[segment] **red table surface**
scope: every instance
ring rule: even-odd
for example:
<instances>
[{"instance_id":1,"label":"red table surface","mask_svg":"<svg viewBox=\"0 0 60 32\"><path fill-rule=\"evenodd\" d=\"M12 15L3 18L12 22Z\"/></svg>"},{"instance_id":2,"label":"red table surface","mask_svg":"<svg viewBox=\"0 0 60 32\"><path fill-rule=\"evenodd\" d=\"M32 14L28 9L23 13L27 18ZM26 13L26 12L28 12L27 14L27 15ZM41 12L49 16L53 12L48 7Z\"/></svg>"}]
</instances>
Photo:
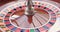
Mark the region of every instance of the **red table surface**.
<instances>
[{"instance_id":1,"label":"red table surface","mask_svg":"<svg viewBox=\"0 0 60 32\"><path fill-rule=\"evenodd\" d=\"M16 0L0 0L0 6L4 5L5 4Z\"/></svg>"},{"instance_id":2,"label":"red table surface","mask_svg":"<svg viewBox=\"0 0 60 32\"><path fill-rule=\"evenodd\" d=\"M1 6L7 3L14 1L17 1L15 0L0 0L0 6ZM50 1L56 1L54 2L60 3L60 0L52 0Z\"/></svg>"}]
</instances>

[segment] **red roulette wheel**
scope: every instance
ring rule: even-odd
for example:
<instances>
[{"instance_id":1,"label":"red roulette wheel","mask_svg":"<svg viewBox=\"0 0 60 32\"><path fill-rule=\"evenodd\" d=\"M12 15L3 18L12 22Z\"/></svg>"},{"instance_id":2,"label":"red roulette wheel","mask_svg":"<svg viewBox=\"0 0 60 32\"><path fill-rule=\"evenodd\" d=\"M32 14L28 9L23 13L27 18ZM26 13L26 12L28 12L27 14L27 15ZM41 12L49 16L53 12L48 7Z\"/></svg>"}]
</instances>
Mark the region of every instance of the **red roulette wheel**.
<instances>
[{"instance_id":1,"label":"red roulette wheel","mask_svg":"<svg viewBox=\"0 0 60 32\"><path fill-rule=\"evenodd\" d=\"M2 28L1 26L5 26L3 28L6 27L8 31L10 30L16 32L48 32L49 28L53 26L56 21L57 16L56 18L57 14L58 11L59 13L60 9L58 7L50 3L43 1L34 1L28 0L30 1L18 2L7 7L0 12L0 19L1 23L4 23L0 26ZM4 30L6 30L5 28Z\"/></svg>"}]
</instances>

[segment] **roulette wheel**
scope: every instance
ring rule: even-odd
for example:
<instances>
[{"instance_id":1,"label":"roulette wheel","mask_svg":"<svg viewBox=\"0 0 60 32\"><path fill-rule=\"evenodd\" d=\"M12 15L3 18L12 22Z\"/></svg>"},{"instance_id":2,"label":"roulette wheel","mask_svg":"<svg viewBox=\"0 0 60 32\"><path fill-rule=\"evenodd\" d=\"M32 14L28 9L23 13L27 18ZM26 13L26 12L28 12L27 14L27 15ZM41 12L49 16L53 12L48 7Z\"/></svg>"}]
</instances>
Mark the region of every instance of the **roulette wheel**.
<instances>
[{"instance_id":1,"label":"roulette wheel","mask_svg":"<svg viewBox=\"0 0 60 32\"><path fill-rule=\"evenodd\" d=\"M56 16L57 16L57 12L59 12L60 10L58 7L50 3L44 1L31 1L31 0L28 0L27 2L25 1L24 2L17 2L17 3L13 4L5 8L5 9L2 10L0 13L0 24L2 24L2 25L0 25L1 28L4 30L9 31L10 32L9 30L11 30L11 32L14 31L14 32L48 32L49 28L52 27L52 25L54 25L55 22L56 22ZM1 26L3 26L2 28ZM5 27L6 27L6 28ZM5 29L4 29L5 28Z\"/></svg>"}]
</instances>

